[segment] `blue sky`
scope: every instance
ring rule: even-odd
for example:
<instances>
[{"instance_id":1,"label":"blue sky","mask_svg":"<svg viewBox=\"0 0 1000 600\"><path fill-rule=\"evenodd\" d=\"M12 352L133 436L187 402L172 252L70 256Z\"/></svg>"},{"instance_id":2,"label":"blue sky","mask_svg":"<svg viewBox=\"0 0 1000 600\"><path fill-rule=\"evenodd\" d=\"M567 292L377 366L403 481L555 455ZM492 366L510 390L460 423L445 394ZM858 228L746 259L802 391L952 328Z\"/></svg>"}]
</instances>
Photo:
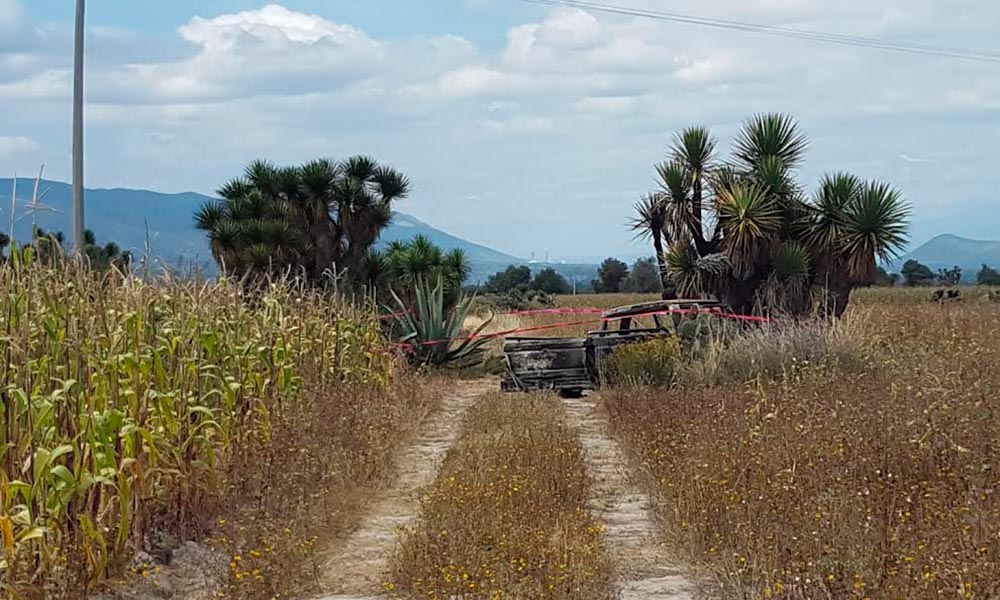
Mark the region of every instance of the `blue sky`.
<instances>
[{"instance_id":1,"label":"blue sky","mask_svg":"<svg viewBox=\"0 0 1000 600\"><path fill-rule=\"evenodd\" d=\"M548 252L554 259L593 260L611 254L629 256L645 253L624 226L639 195L653 187L653 163L662 160L673 132L695 123L712 127L725 149L743 117L757 111L783 111L796 115L813 142L799 182L812 189L823 172L845 170L895 183L915 206L913 237L917 243L943 232L998 239L996 139L1000 139L1000 65L841 47L500 0L287 0L282 2L90 0L89 12L87 183L94 186L210 192L258 156L290 164L316 157L370 153L408 172L415 191L401 209L454 234L521 256ZM43 0L0 0L0 174L31 173L43 162L51 178L68 179L72 3ZM998 52L994 29L1000 9L994 0L715 0L614 0L620 5Z\"/></svg>"},{"instance_id":2,"label":"blue sky","mask_svg":"<svg viewBox=\"0 0 1000 600\"><path fill-rule=\"evenodd\" d=\"M537 7L513 3L503 11L482 10L488 5L464 0L329 0L321 1L300 0L281 2L288 9L323 15L338 22L349 23L379 38L392 37L440 35L458 32L487 45L502 45L505 40L506 29L541 12ZM171 36L194 15L211 16L241 11L262 6L264 2L254 4L241 0L173 0L157 2L137 2L133 0L90 0L89 17L93 23L148 33ZM31 7L31 11L38 19L56 22L67 22L73 6L58 2L41 1Z\"/></svg>"}]
</instances>

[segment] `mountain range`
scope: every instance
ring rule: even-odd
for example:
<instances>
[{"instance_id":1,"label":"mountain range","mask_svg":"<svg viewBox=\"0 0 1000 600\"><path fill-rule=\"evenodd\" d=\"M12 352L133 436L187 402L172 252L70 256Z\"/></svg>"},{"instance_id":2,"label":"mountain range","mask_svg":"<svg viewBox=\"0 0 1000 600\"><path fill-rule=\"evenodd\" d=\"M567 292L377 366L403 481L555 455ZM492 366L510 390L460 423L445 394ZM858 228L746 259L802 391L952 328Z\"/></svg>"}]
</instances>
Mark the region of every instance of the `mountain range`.
<instances>
[{"instance_id":1,"label":"mountain range","mask_svg":"<svg viewBox=\"0 0 1000 600\"><path fill-rule=\"evenodd\" d=\"M138 256L144 254L148 239L151 254L175 265L193 265L211 272L215 268L204 233L195 228L193 218L195 211L210 197L193 192L170 194L131 189L88 189L86 193L86 226L96 234L99 243L113 241ZM510 265L537 264L452 235L433 227L411 215L397 212L391 224L382 234L378 242L381 247L395 241L407 241L420 233L445 250L463 249L472 264L471 283L481 283L491 274ZM40 209L31 211L34 180L18 179L14 216L14 235L17 240L30 240L34 224L48 231L63 231L68 237L71 231L72 191L70 184L43 179L39 185ZM13 179L0 179L0 231L9 231L11 201L14 184ZM555 264L551 266L568 278L587 283L596 276L597 266L585 264Z\"/></svg>"},{"instance_id":2,"label":"mountain range","mask_svg":"<svg viewBox=\"0 0 1000 600\"><path fill-rule=\"evenodd\" d=\"M984 263L995 268L1000 268L1000 241L973 240L950 234L941 234L894 261L890 267L898 271L907 260L915 260L927 266L936 272L940 269L948 269L956 266L961 267L964 281L974 281L977 273Z\"/></svg>"},{"instance_id":3,"label":"mountain range","mask_svg":"<svg viewBox=\"0 0 1000 600\"><path fill-rule=\"evenodd\" d=\"M113 241L141 256L148 240L152 255L161 258L171 264L194 265L211 272L215 268L204 233L195 228L193 218L196 209L211 198L193 192L170 194L131 189L88 189L86 197L87 225L97 236L99 242ZM379 239L380 247L394 241L407 241L420 233L445 250L460 249L465 251L472 265L470 283L482 283L489 275L510 265L531 265L533 270L550 266L572 281L585 285L597 275L597 264L545 264L513 256L444 232L410 215L396 212L392 222ZM983 263L1000 268L1000 241L978 241L944 233L936 237L889 264L888 269L898 271L906 260L915 259L934 270L960 266L967 280L973 278ZM49 231L71 232L72 194L70 184L43 179L39 187L41 208L34 211L30 209L34 180L20 179L17 185L17 200L14 213L14 233L18 240L30 239L33 223ZM0 179L0 232L9 230L13 179Z\"/></svg>"}]
</instances>

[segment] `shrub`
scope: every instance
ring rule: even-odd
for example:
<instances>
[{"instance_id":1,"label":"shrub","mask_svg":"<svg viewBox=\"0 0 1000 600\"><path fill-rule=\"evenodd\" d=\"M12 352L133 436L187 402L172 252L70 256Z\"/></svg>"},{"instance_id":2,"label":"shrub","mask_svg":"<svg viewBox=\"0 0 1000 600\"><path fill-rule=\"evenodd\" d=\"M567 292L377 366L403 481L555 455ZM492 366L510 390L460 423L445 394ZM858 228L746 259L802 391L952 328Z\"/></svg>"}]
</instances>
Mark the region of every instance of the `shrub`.
<instances>
[{"instance_id":1,"label":"shrub","mask_svg":"<svg viewBox=\"0 0 1000 600\"><path fill-rule=\"evenodd\" d=\"M606 366L604 375L610 382L631 385L669 385L673 380L676 369L682 355L680 341L675 337L660 337L626 345L617 349L611 356Z\"/></svg>"},{"instance_id":2,"label":"shrub","mask_svg":"<svg viewBox=\"0 0 1000 600\"><path fill-rule=\"evenodd\" d=\"M555 296L539 290L515 290L498 294L486 294L477 298L475 306L477 314L486 311L503 312L550 308L555 307Z\"/></svg>"},{"instance_id":3,"label":"shrub","mask_svg":"<svg viewBox=\"0 0 1000 600\"><path fill-rule=\"evenodd\" d=\"M680 378L690 385L741 383L756 379L779 379L809 365L818 365L850 371L859 370L864 364L865 349L850 325L843 323L830 323L822 321L779 321L757 328L749 329L737 334L714 338L714 343L700 342L705 351L693 355Z\"/></svg>"}]
</instances>

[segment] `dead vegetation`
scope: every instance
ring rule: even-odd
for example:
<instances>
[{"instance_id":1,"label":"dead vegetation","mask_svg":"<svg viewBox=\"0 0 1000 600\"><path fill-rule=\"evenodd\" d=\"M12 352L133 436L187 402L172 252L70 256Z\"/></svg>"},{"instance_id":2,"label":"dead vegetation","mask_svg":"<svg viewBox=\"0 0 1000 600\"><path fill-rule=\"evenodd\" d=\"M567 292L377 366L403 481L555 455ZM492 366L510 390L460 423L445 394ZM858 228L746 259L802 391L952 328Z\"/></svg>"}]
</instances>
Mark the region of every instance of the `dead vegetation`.
<instances>
[{"instance_id":1,"label":"dead vegetation","mask_svg":"<svg viewBox=\"0 0 1000 600\"><path fill-rule=\"evenodd\" d=\"M390 473L395 448L437 399L432 390L403 376L377 321L363 312L288 281L249 293L239 282L141 281L116 272L98 273L64 264L43 265L25 250L0 268L0 352L4 357L2 418L0 422L0 518L4 547L0 568L0 590L14 598L79 598L127 570L134 579L156 581L186 541L194 541L224 556L221 594L239 598L269 598L304 583L303 567L319 535L334 535L352 523L358 504Z\"/></svg>"},{"instance_id":2,"label":"dead vegetation","mask_svg":"<svg viewBox=\"0 0 1000 600\"><path fill-rule=\"evenodd\" d=\"M726 371L745 376L746 380L668 389L620 390L608 395L607 406L618 434L643 465L672 542L709 575L715 592L726 598L985 598L1000 596L1000 477L996 469L1000 444L1000 342L996 337L1000 316L990 302L941 305L911 302L909 293L874 290L860 294L847 325L851 337L834 344L802 329L749 339L741 352L726 359L743 365ZM796 360L773 360L767 356L791 357ZM816 352L821 341L830 351Z\"/></svg>"},{"instance_id":3,"label":"dead vegetation","mask_svg":"<svg viewBox=\"0 0 1000 600\"><path fill-rule=\"evenodd\" d=\"M436 599L461 598L516 599L601 599L610 597L612 569L603 544L603 528L586 509L588 482L578 437L565 425L561 405L553 397L527 396L515 399L494 394L482 398L471 410L463 425L463 433L448 455L435 483L426 492L417 526L404 532L386 583L386 590L396 596Z\"/></svg>"}]
</instances>

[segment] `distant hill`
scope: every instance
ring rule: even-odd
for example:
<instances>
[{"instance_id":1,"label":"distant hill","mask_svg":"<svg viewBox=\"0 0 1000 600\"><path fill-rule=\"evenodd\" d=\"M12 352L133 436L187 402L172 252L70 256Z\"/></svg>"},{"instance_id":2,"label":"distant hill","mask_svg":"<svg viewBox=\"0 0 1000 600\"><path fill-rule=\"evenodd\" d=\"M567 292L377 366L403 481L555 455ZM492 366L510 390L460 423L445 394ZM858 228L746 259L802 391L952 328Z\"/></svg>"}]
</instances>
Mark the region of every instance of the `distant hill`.
<instances>
[{"instance_id":1,"label":"distant hill","mask_svg":"<svg viewBox=\"0 0 1000 600\"><path fill-rule=\"evenodd\" d=\"M969 239L949 234L937 236L894 262L892 266L897 270L908 260L916 260L935 270L957 266L962 267L964 280L973 279L983 263L1000 269L1000 241L986 241Z\"/></svg>"},{"instance_id":2,"label":"distant hill","mask_svg":"<svg viewBox=\"0 0 1000 600\"><path fill-rule=\"evenodd\" d=\"M139 255L143 254L148 232L153 254L173 264L197 265L211 272L215 269L205 235L194 227L193 214L210 197L195 193L165 194L146 190L124 189L88 189L86 197L87 228L95 232L99 242L113 241ZM446 233L404 213L396 213L393 221L380 238L379 245L383 246L393 241L406 241L421 233L445 250L459 248L465 251L473 267L470 283L481 283L491 274L511 264L528 264L527 260L518 258ZM59 212L39 211L35 216L38 226L50 231L63 231L68 237L71 233L72 193L70 184L43 180L40 189L43 195L41 202ZM32 216L27 209L32 195L33 180L18 179L15 236L21 241L31 237ZM14 180L0 178L0 232L9 229L11 194ZM597 267L593 265L550 265L569 278L576 277L581 284L596 276Z\"/></svg>"},{"instance_id":3,"label":"distant hill","mask_svg":"<svg viewBox=\"0 0 1000 600\"><path fill-rule=\"evenodd\" d=\"M435 228L410 215L396 212L391 224L380 236L379 243L383 245L395 241L408 241L420 233L430 239L433 243L446 250L457 248L464 250L469 260L475 263L501 263L505 265L524 262L523 260L475 243L451 235Z\"/></svg>"}]
</instances>

